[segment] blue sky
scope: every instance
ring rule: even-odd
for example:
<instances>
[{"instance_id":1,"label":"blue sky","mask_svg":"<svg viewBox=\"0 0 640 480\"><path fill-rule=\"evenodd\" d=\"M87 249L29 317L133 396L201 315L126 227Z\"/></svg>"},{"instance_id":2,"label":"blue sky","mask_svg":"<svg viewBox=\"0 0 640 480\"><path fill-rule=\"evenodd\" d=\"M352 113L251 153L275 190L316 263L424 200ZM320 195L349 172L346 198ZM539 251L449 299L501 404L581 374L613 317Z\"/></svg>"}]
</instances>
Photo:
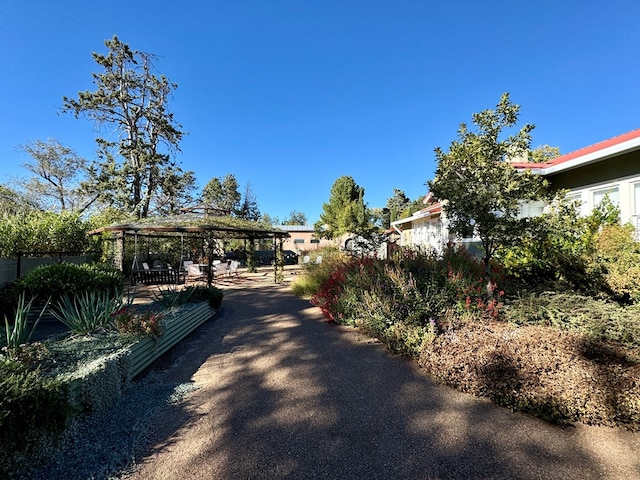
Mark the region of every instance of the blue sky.
<instances>
[{"instance_id":1,"label":"blue sky","mask_svg":"<svg viewBox=\"0 0 640 480\"><path fill-rule=\"evenodd\" d=\"M212 178L234 173L243 191L248 181L262 211L284 219L292 210L303 211L311 222L317 220L335 179L348 174L365 189L365 200L370 207L382 207L397 187L413 199L426 193L425 183L435 172L434 147L446 147L455 139L460 121L469 123L472 113L495 106L503 92L509 92L513 101L521 106L521 122L534 123L533 146L549 144L566 153L640 127L640 3L635 0L525 1L304 0L166 1L44 1L4 0L0 5L0 108L3 116L0 132L0 183L27 172L19 166L28 159L16 147L31 141L54 138L89 160L94 158L96 134L90 121L60 114L63 96L75 97L80 90L92 90L91 73L99 71L90 52L107 52L103 42L115 34L134 49L157 54L157 70L179 85L169 106L188 135L183 140L177 160L185 170L193 170L201 188Z\"/></svg>"}]
</instances>

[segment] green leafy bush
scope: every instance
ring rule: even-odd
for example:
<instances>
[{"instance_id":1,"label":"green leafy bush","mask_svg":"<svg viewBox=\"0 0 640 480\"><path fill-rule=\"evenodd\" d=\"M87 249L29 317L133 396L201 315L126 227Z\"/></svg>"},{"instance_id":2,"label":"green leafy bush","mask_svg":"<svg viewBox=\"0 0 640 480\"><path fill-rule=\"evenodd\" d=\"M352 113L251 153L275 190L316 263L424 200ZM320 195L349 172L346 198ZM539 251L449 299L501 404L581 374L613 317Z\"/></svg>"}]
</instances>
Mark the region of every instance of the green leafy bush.
<instances>
[{"instance_id":1,"label":"green leafy bush","mask_svg":"<svg viewBox=\"0 0 640 480\"><path fill-rule=\"evenodd\" d=\"M640 244L634 239L635 229L630 225L609 225L602 228L596 236L594 260L602 270L605 282L613 294L618 298L635 302L640 301Z\"/></svg>"},{"instance_id":2,"label":"green leafy bush","mask_svg":"<svg viewBox=\"0 0 640 480\"><path fill-rule=\"evenodd\" d=\"M79 265L71 263L63 263L39 267L15 282L13 290L18 294L25 291L28 296L35 296L39 302L43 302L50 297L52 302L56 303L66 295L71 295L87 291L106 291L113 294L123 290L123 280L121 272L113 266L100 263Z\"/></svg>"},{"instance_id":3,"label":"green leafy bush","mask_svg":"<svg viewBox=\"0 0 640 480\"><path fill-rule=\"evenodd\" d=\"M38 211L34 210L25 214L4 216L0 225L0 258L17 257L19 252L57 252L61 251L74 252L80 252L87 251L91 246L92 239L86 234L91 228L91 224L83 219L78 213L64 212L59 213Z\"/></svg>"}]
</instances>

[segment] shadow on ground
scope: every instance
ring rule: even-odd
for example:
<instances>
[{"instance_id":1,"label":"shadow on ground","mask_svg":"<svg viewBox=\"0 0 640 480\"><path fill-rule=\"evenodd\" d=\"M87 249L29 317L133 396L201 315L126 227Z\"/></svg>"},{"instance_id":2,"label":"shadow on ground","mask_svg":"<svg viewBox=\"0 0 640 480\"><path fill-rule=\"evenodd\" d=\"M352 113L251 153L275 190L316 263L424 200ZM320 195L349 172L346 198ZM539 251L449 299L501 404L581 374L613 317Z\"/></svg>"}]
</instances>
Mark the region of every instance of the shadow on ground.
<instances>
[{"instance_id":1,"label":"shadow on ground","mask_svg":"<svg viewBox=\"0 0 640 480\"><path fill-rule=\"evenodd\" d=\"M201 387L158 421L154 439L145 455L149 459L132 478L173 478L177 475L224 479L247 478L368 478L559 478L563 479L640 478L640 465L631 462L631 470L613 471L605 459L599 458L584 441L582 429L564 429L493 406L489 403L434 384L411 361L390 355L384 348L351 329L324 322L317 310L285 289L267 287L228 291L221 316L198 335L187 352L173 352L186 358L165 358L167 373L183 382L193 381Z\"/></svg>"}]
</instances>

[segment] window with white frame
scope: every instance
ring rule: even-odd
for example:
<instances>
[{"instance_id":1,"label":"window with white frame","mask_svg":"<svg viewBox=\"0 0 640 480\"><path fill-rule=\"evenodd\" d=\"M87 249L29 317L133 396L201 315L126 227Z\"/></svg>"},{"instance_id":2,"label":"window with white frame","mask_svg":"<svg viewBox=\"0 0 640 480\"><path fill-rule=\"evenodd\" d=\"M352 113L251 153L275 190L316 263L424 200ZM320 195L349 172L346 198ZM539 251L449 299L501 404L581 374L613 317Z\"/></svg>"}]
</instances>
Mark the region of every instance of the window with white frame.
<instances>
[{"instance_id":1,"label":"window with white frame","mask_svg":"<svg viewBox=\"0 0 640 480\"><path fill-rule=\"evenodd\" d=\"M579 192L569 192L565 197L568 202L572 204L575 202L578 202L578 210L579 214L583 215L587 215L587 207L586 203L583 199L582 192L578 191Z\"/></svg>"},{"instance_id":2,"label":"window with white frame","mask_svg":"<svg viewBox=\"0 0 640 480\"><path fill-rule=\"evenodd\" d=\"M594 208L598 206L603 200L607 196L614 206L619 206L619 192L617 186L611 187L594 191L593 194L593 200Z\"/></svg>"}]
</instances>

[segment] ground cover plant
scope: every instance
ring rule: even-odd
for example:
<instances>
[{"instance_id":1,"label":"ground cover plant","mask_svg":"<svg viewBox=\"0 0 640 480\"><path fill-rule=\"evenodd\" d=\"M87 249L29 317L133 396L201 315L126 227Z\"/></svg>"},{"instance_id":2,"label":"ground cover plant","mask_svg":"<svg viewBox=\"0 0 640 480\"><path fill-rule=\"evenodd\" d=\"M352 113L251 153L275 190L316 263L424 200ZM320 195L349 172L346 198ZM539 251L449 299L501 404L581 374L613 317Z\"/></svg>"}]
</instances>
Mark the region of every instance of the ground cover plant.
<instances>
[{"instance_id":1,"label":"ground cover plant","mask_svg":"<svg viewBox=\"0 0 640 480\"><path fill-rule=\"evenodd\" d=\"M80 390L84 402L86 395L96 400L91 406L107 405L113 402L111 388L121 392L124 388L123 378L129 378L127 352L142 339L150 337L156 342L162 337L166 326L185 313L189 316L190 306L206 302L215 308L220 308L224 292L214 287L188 286L183 290L175 288L160 290L156 297L158 301L149 304L133 305L130 296L123 294L109 267L86 267L79 269L65 265L56 269L52 277L56 281L62 276L70 280L66 284L73 293L59 296L57 303L49 308L55 318L67 325L69 332L57 335L40 342L29 343L35 324L28 318L36 296L28 300L24 291L19 294L17 305L12 314L5 316L5 331L0 340L0 442L0 477L9 477L32 459L54 447L59 437L76 413L77 403L71 396L70 379L80 378L89 385ZM92 272L96 281L76 290L67 274L71 270ZM47 292L45 275L39 272L25 284L37 286L36 290L42 295ZM58 289L55 285L48 291L50 299ZM50 305L47 301L39 310L40 314ZM96 393L90 391L95 383Z\"/></svg>"},{"instance_id":2,"label":"ground cover plant","mask_svg":"<svg viewBox=\"0 0 640 480\"><path fill-rule=\"evenodd\" d=\"M323 311L328 321L356 326L387 345L392 351L411 356L438 381L475 395L487 397L498 404L559 423L576 422L604 425L619 425L632 429L640 428L640 330L637 321L640 305L616 303L614 296L605 297L604 291L596 298L568 289L549 292L523 289L522 279L510 276L499 265L493 265L489 279L484 274L484 265L461 250L447 249L441 257L409 250L401 251L391 260L337 256L321 266L310 264L304 276L318 279L301 281L307 286L318 282L319 287L309 299Z\"/></svg>"}]
</instances>

